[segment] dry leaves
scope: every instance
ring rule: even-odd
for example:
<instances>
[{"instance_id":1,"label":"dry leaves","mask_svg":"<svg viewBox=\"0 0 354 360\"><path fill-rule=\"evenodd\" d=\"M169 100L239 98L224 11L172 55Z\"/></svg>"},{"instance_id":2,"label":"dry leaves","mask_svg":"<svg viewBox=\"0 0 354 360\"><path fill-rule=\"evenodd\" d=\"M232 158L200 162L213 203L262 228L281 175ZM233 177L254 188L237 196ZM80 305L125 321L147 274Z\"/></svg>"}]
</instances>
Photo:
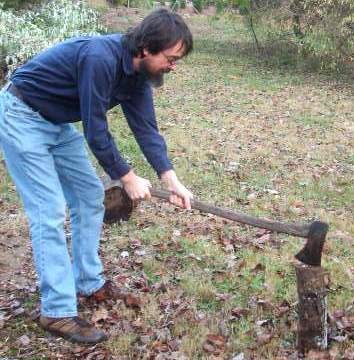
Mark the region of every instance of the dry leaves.
<instances>
[{"instance_id":1,"label":"dry leaves","mask_svg":"<svg viewBox=\"0 0 354 360\"><path fill-rule=\"evenodd\" d=\"M102 306L98 308L100 309L95 310L92 315L91 320L93 323L97 323L97 322L106 320L107 319L109 315L108 310L104 307Z\"/></svg>"},{"instance_id":2,"label":"dry leaves","mask_svg":"<svg viewBox=\"0 0 354 360\"><path fill-rule=\"evenodd\" d=\"M203 349L205 352L210 353L214 355L219 355L225 351L226 341L224 337L219 335L213 334L208 334L204 343L203 344Z\"/></svg>"},{"instance_id":3,"label":"dry leaves","mask_svg":"<svg viewBox=\"0 0 354 360\"><path fill-rule=\"evenodd\" d=\"M137 310L140 310L141 306L141 301L139 297L135 295L129 293L124 296L124 302L126 306Z\"/></svg>"}]
</instances>

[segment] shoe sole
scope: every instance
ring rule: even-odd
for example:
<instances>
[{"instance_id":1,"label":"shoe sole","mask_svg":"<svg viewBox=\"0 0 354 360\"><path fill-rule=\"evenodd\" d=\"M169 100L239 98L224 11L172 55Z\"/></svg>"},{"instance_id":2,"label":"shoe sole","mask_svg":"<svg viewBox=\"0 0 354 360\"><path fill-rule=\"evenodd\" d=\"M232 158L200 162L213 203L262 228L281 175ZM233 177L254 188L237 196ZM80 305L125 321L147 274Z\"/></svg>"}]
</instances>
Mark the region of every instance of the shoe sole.
<instances>
[{"instance_id":1,"label":"shoe sole","mask_svg":"<svg viewBox=\"0 0 354 360\"><path fill-rule=\"evenodd\" d=\"M45 328L43 329L52 335L54 335L69 341L73 343L88 344L96 344L108 340L108 336L106 335L104 335L101 339L94 341L81 341L72 337L72 336L65 334L61 333L60 331L52 330Z\"/></svg>"}]
</instances>

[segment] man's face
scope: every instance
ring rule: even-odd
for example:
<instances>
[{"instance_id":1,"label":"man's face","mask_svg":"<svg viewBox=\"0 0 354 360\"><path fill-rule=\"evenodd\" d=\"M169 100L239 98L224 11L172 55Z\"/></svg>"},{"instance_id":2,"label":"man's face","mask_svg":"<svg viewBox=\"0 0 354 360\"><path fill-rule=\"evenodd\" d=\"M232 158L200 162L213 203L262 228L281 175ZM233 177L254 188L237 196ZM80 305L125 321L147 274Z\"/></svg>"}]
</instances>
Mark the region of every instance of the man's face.
<instances>
[{"instance_id":1,"label":"man's face","mask_svg":"<svg viewBox=\"0 0 354 360\"><path fill-rule=\"evenodd\" d=\"M176 68L176 62L183 57L184 51L184 47L182 41L178 41L174 46L170 48L160 52L154 55L150 53L146 50L144 50L144 56L141 60L139 67L139 72L143 74L154 87L160 87L163 83L163 76L167 73Z\"/></svg>"}]
</instances>

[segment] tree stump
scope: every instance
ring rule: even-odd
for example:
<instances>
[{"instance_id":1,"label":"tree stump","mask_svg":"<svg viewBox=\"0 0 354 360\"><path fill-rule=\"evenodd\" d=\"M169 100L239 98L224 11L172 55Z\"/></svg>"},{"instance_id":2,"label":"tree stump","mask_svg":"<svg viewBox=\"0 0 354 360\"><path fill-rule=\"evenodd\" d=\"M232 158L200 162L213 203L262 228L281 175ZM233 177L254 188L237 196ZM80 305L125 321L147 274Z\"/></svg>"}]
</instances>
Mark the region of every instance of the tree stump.
<instances>
[{"instance_id":1,"label":"tree stump","mask_svg":"<svg viewBox=\"0 0 354 360\"><path fill-rule=\"evenodd\" d=\"M301 353L305 353L313 349L323 350L327 348L327 297L326 278L328 274L319 266L313 266L298 262L295 266L297 281L297 288L299 301L298 308L298 328L297 345L298 349Z\"/></svg>"}]
</instances>

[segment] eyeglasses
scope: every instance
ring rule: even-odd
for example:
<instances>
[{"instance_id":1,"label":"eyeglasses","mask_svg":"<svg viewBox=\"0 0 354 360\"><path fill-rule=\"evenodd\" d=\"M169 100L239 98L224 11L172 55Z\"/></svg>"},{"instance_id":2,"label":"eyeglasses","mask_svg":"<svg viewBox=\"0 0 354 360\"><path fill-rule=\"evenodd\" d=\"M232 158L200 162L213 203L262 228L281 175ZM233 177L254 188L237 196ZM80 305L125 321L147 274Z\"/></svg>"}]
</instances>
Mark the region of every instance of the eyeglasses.
<instances>
[{"instance_id":1,"label":"eyeglasses","mask_svg":"<svg viewBox=\"0 0 354 360\"><path fill-rule=\"evenodd\" d=\"M180 59L180 58L173 56L167 56L163 51L161 52L171 67L172 66L177 64L177 63Z\"/></svg>"}]
</instances>

